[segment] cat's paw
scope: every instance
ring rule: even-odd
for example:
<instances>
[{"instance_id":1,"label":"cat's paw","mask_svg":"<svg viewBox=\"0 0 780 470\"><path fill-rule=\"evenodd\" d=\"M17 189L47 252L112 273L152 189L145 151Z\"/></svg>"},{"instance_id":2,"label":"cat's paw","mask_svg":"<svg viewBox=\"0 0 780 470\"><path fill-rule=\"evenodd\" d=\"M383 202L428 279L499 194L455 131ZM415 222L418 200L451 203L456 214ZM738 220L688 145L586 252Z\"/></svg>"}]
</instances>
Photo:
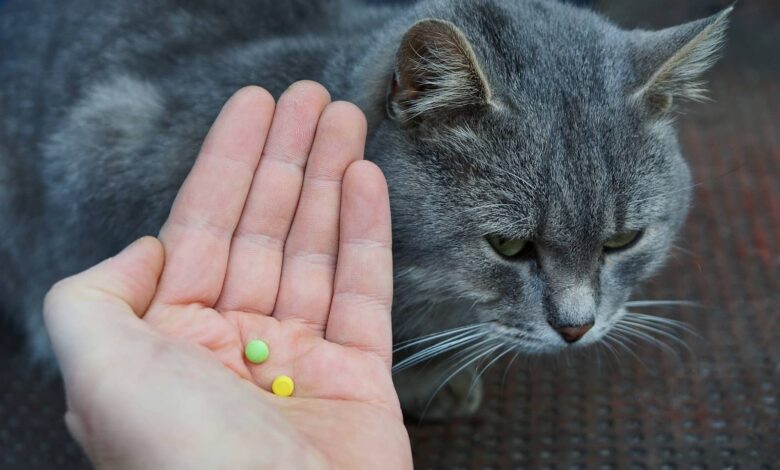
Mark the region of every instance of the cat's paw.
<instances>
[{"instance_id":1,"label":"cat's paw","mask_svg":"<svg viewBox=\"0 0 780 470\"><path fill-rule=\"evenodd\" d=\"M452 363L445 361L417 365L395 375L394 380L404 414L411 418L426 421L440 421L471 416L479 409L482 400L483 388L481 380L477 375L477 366L468 366L445 382L452 372Z\"/></svg>"}]
</instances>

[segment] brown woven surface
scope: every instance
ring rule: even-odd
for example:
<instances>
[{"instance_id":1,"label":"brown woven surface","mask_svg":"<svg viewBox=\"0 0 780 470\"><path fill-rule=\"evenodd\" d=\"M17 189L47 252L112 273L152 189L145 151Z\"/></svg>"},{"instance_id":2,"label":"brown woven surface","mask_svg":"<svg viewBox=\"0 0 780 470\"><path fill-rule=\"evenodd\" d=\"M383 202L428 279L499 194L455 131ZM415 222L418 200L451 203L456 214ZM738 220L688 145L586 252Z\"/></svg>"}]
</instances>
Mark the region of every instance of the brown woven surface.
<instances>
[{"instance_id":1,"label":"brown woven surface","mask_svg":"<svg viewBox=\"0 0 780 470\"><path fill-rule=\"evenodd\" d=\"M780 182L780 30L780 1L743 0L737 8L726 60L710 75L713 103L691 106L681 120L681 139L693 166L697 183L695 205L675 254L662 274L637 294L636 298L697 300L704 308L640 309L689 322L702 337L683 336L692 352L676 346L677 355L645 344L633 348L642 363L623 352L618 360L603 349L577 358L541 361L518 360L508 369L508 361L500 361L485 374L487 388L483 408L475 418L444 424L409 424L417 468L710 468L780 468ZM83 468L87 465L67 436L60 419L64 410L59 386L46 385L24 374L11 354L19 345L6 325L0 343L0 468ZM683 8L671 1L632 2L611 0L605 8L617 20L640 19L645 25L660 26L711 13L718 1L696 1Z\"/></svg>"}]
</instances>

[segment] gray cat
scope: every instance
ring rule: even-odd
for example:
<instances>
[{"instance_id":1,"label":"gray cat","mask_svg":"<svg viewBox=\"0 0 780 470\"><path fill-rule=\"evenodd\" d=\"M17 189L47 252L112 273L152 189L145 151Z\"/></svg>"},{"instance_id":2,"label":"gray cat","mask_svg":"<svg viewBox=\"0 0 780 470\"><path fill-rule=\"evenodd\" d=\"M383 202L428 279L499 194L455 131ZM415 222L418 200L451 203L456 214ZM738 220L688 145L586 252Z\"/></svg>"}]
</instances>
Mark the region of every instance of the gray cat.
<instances>
[{"instance_id":1,"label":"gray cat","mask_svg":"<svg viewBox=\"0 0 780 470\"><path fill-rule=\"evenodd\" d=\"M209 126L225 99L242 85L261 84L277 96L293 81L308 78L325 84L334 98L357 102L370 120L366 155L384 170L391 190L396 274L394 321L399 352L396 381L406 412L438 418L473 413L481 397L473 363L511 350L534 355L598 343L617 322L629 321L624 306L633 288L660 266L688 210L691 178L677 143L673 122L676 100L702 98L701 74L711 66L723 40L729 9L709 18L656 32L621 30L595 13L548 0L428 0L413 6L374 7L346 0L243 1L197 0L71 1L9 0L0 14L0 263L0 308L27 329L32 352L41 360L51 357L40 316L42 295L54 281L106 258L139 236L157 232Z\"/></svg>"}]
</instances>

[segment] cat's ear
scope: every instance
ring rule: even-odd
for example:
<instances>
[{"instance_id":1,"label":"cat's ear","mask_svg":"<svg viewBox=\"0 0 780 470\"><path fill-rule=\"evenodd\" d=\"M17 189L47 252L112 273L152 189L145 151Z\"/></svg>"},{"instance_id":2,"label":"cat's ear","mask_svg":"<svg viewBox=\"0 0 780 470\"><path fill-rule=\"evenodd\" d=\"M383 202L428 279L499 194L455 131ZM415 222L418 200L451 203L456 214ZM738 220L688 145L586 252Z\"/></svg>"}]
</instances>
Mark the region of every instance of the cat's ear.
<instances>
[{"instance_id":1,"label":"cat's ear","mask_svg":"<svg viewBox=\"0 0 780 470\"><path fill-rule=\"evenodd\" d=\"M644 100L653 116L660 116L670 111L674 98L683 98L691 100L702 100L706 90L700 76L715 63L724 42L728 21L728 16L734 7L730 7L715 15L675 27L653 32L634 32L633 66L640 80L640 85L634 93L634 98Z\"/></svg>"},{"instance_id":2,"label":"cat's ear","mask_svg":"<svg viewBox=\"0 0 780 470\"><path fill-rule=\"evenodd\" d=\"M387 109L389 117L402 122L408 122L433 116L441 116L471 107L484 105L490 100L490 90L478 63L472 47L462 32L453 23L435 19L425 19L416 23L405 33L397 53L394 74L389 83L387 97Z\"/></svg>"}]
</instances>

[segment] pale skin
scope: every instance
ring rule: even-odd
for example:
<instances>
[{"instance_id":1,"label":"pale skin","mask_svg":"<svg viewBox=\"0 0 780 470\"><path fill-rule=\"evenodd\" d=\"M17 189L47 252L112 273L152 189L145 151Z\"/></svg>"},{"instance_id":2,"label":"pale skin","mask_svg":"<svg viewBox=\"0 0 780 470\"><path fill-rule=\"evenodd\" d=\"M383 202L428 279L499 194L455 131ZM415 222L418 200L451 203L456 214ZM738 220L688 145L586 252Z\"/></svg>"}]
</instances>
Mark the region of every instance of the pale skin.
<instances>
[{"instance_id":1,"label":"pale skin","mask_svg":"<svg viewBox=\"0 0 780 470\"><path fill-rule=\"evenodd\" d=\"M158 237L145 237L101 264L56 284L45 298L45 319L64 377L68 408L66 424L98 468L411 468L411 452L391 374L391 332L392 266L389 204L385 180L377 166L362 160L366 129L365 117L353 104L331 101L326 90L314 82L297 82L275 102L263 88L247 87L228 100L212 127ZM244 345L253 338L265 340L271 353L266 363L253 364L244 359ZM274 377L287 374L295 380L294 396L285 399L269 392Z\"/></svg>"}]
</instances>

